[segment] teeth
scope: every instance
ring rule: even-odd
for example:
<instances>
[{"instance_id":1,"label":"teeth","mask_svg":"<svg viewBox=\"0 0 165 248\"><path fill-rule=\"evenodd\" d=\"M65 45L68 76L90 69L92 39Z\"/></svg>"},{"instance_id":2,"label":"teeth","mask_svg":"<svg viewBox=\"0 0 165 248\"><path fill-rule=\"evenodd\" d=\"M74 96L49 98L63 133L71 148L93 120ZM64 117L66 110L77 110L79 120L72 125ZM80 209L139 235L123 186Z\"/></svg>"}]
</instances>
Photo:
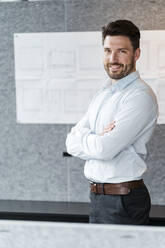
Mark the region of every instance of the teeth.
<instances>
[{"instance_id":1,"label":"teeth","mask_svg":"<svg viewBox=\"0 0 165 248\"><path fill-rule=\"evenodd\" d=\"M116 69L120 67L121 66L112 66L110 67Z\"/></svg>"},{"instance_id":2,"label":"teeth","mask_svg":"<svg viewBox=\"0 0 165 248\"><path fill-rule=\"evenodd\" d=\"M111 66L110 69L116 71L114 70L119 70L120 68L120 66Z\"/></svg>"}]
</instances>

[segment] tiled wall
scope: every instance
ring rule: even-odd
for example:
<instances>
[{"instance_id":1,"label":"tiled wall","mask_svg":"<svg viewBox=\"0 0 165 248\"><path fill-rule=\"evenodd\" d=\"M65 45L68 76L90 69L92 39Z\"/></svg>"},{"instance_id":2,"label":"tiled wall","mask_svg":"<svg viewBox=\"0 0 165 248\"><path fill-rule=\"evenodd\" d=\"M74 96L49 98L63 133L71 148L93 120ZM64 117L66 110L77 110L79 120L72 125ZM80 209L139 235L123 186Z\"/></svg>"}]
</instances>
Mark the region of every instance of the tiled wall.
<instances>
[{"instance_id":1,"label":"tiled wall","mask_svg":"<svg viewBox=\"0 0 165 248\"><path fill-rule=\"evenodd\" d=\"M165 29L165 2L162 0L153 1L133 0L75 0L53 0L55 1L0 3L0 199L44 200L57 201L89 201L88 196L89 191L88 184L83 174L83 161L71 157L65 158L61 155L65 149L65 138L72 125L22 125L16 123L16 106L14 72L14 63L13 34L23 32L37 32L100 31L103 25L112 20L126 18L132 20L141 29ZM148 144L149 154L147 161L148 165L148 170L145 176L145 180L151 194L153 204L165 204L165 195L164 191L165 179L165 125L158 125L150 143Z\"/></svg>"}]
</instances>

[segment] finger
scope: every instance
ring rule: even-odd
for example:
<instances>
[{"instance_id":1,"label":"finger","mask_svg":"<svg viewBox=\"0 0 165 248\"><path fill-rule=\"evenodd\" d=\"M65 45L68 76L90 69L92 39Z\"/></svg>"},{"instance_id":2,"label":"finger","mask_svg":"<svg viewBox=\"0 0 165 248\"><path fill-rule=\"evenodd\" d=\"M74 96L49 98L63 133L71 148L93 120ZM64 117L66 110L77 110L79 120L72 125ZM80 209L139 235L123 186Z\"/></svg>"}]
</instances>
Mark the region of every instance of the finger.
<instances>
[{"instance_id":1,"label":"finger","mask_svg":"<svg viewBox=\"0 0 165 248\"><path fill-rule=\"evenodd\" d=\"M112 129L116 126L112 124L110 125L103 130L105 130Z\"/></svg>"},{"instance_id":2,"label":"finger","mask_svg":"<svg viewBox=\"0 0 165 248\"><path fill-rule=\"evenodd\" d=\"M112 126L116 126L115 125L114 121L113 123L110 123L107 127L107 128Z\"/></svg>"},{"instance_id":3,"label":"finger","mask_svg":"<svg viewBox=\"0 0 165 248\"><path fill-rule=\"evenodd\" d=\"M106 133L111 131L115 128L109 128L103 131L106 132Z\"/></svg>"}]
</instances>

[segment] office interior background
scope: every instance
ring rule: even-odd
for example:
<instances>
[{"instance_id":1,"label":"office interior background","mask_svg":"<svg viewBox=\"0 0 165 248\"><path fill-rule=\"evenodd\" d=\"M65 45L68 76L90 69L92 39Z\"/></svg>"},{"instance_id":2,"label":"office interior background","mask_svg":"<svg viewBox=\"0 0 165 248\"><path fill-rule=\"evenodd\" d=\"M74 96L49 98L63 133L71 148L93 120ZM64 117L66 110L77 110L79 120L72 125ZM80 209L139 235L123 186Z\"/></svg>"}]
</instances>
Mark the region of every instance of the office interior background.
<instances>
[{"instance_id":1,"label":"office interior background","mask_svg":"<svg viewBox=\"0 0 165 248\"><path fill-rule=\"evenodd\" d=\"M83 172L84 161L77 158L63 156L63 152L66 151L65 142L67 134L73 125L63 124L19 124L16 120L16 96L15 81L14 48L13 37L14 33L55 32L101 31L102 26L111 21L118 19L128 19L132 21L142 30L165 30L165 1L161 0L101 0L55 0L53 1L40 1L4 2L0 3L0 107L0 199L21 200L50 201L85 202L89 202L89 187L88 182L85 178ZM165 181L165 124L158 124L151 139L147 146L148 150L148 155L147 160L148 170L144 177L145 182L150 192L151 196L152 204L165 205L165 193L164 189Z\"/></svg>"}]
</instances>

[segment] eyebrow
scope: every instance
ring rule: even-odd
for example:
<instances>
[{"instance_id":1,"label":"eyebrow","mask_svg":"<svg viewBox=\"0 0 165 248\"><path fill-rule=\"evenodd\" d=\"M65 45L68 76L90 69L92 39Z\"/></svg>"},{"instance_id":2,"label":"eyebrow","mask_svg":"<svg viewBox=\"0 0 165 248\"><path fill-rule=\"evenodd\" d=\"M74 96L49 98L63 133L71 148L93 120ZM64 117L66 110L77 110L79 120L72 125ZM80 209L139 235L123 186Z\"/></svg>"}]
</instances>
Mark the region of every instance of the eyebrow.
<instances>
[{"instance_id":1,"label":"eyebrow","mask_svg":"<svg viewBox=\"0 0 165 248\"><path fill-rule=\"evenodd\" d=\"M130 50L127 48L119 48L116 50ZM112 48L106 47L103 48L106 49L110 49Z\"/></svg>"},{"instance_id":2,"label":"eyebrow","mask_svg":"<svg viewBox=\"0 0 165 248\"><path fill-rule=\"evenodd\" d=\"M130 50L127 48L118 48L120 49L116 49L119 50Z\"/></svg>"}]
</instances>

